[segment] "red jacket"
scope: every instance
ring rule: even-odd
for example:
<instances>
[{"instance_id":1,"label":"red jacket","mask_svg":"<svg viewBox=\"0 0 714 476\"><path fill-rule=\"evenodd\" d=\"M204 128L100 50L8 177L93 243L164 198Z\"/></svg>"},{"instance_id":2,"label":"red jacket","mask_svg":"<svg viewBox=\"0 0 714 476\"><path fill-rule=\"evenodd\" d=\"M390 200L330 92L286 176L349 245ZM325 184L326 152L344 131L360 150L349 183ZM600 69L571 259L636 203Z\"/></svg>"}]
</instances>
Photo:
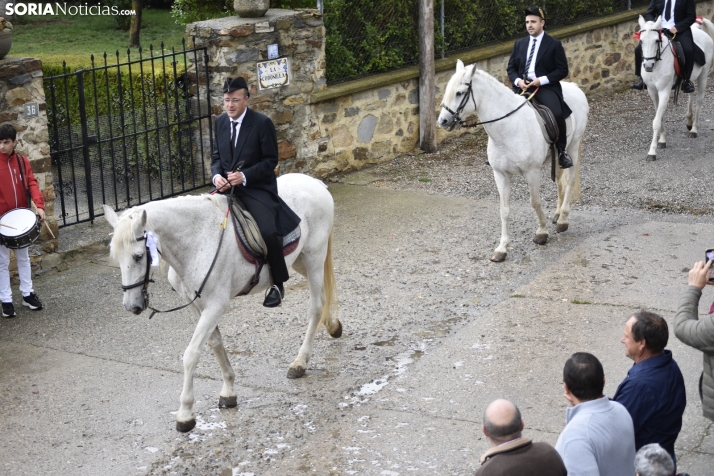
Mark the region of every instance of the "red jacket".
<instances>
[{"instance_id":1,"label":"red jacket","mask_svg":"<svg viewBox=\"0 0 714 476\"><path fill-rule=\"evenodd\" d=\"M31 169L29 160L13 151L13 155L9 156L0 152L0 216L5 213L16 208L31 208L27 201L25 187L29 189L32 200L38 208L45 209L43 196L39 188L38 183ZM23 160L23 168L25 184L23 188L19 166L19 159Z\"/></svg>"}]
</instances>

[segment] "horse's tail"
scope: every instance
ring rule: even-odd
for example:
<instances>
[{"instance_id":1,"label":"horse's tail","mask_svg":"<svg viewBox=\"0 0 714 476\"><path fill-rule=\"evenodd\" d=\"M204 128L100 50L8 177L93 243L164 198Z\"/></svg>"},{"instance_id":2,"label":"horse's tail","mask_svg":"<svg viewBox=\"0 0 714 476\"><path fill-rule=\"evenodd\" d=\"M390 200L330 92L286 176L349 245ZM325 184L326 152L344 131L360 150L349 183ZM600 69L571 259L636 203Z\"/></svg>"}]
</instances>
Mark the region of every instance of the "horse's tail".
<instances>
[{"instance_id":1,"label":"horse's tail","mask_svg":"<svg viewBox=\"0 0 714 476\"><path fill-rule=\"evenodd\" d=\"M700 27L703 31L707 33L714 42L714 23L711 21L707 19L703 19L702 23ZM711 65L709 65L709 69L711 69Z\"/></svg>"},{"instance_id":2,"label":"horse's tail","mask_svg":"<svg viewBox=\"0 0 714 476\"><path fill-rule=\"evenodd\" d=\"M323 306L320 324L324 325L328 333L334 337L340 337L342 329L339 321L337 317L337 311L338 303L336 293L336 281L334 273L332 257L332 244L333 232L331 231L328 240L326 257L324 263L323 292Z\"/></svg>"}]
</instances>

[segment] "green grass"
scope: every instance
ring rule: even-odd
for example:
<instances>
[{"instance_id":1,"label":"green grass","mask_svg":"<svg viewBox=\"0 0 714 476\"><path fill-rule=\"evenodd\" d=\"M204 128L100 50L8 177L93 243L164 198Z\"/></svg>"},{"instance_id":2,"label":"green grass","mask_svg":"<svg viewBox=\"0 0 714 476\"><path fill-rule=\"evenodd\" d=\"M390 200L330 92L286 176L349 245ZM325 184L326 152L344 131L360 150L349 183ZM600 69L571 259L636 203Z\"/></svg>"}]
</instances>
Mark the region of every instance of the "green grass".
<instances>
[{"instance_id":1,"label":"green grass","mask_svg":"<svg viewBox=\"0 0 714 476\"><path fill-rule=\"evenodd\" d=\"M525 296L521 294L513 294L509 297L514 298L525 298Z\"/></svg>"},{"instance_id":2,"label":"green grass","mask_svg":"<svg viewBox=\"0 0 714 476\"><path fill-rule=\"evenodd\" d=\"M432 181L431 178L426 177L422 177L417 180L420 182L427 183Z\"/></svg>"},{"instance_id":3,"label":"green grass","mask_svg":"<svg viewBox=\"0 0 714 476\"><path fill-rule=\"evenodd\" d=\"M593 304L589 301L585 300L574 299L570 301L573 304L583 304L585 305L589 304Z\"/></svg>"},{"instance_id":4,"label":"green grass","mask_svg":"<svg viewBox=\"0 0 714 476\"><path fill-rule=\"evenodd\" d=\"M13 21L13 43L10 55L40 58L45 66L61 66L65 60L70 70L91 67L90 55L95 54L95 64L103 64L103 55L106 51L108 64L116 64L116 51L119 50L121 60L125 62L130 32L118 30L114 18L110 16L26 16L17 21ZM160 50L162 40L167 49L174 47L180 51L182 47L181 41L185 34L185 27L174 23L169 10L144 9L141 33L141 42L144 52L144 56L148 55L149 45L153 43L154 51ZM138 49L133 48L132 59L138 58Z\"/></svg>"}]
</instances>

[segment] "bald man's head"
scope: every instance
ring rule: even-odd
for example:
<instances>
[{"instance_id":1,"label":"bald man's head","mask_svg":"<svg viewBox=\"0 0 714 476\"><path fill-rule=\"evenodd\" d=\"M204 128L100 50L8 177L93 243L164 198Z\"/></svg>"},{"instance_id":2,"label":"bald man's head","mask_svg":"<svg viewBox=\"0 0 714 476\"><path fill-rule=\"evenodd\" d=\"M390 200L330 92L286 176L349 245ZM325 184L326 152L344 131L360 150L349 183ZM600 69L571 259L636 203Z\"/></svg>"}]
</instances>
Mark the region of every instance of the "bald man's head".
<instances>
[{"instance_id":1,"label":"bald man's head","mask_svg":"<svg viewBox=\"0 0 714 476\"><path fill-rule=\"evenodd\" d=\"M500 443L521 437L521 432L523 428L523 424L520 411L512 402L504 399L500 399L490 403L483 415L483 432L492 442Z\"/></svg>"}]
</instances>

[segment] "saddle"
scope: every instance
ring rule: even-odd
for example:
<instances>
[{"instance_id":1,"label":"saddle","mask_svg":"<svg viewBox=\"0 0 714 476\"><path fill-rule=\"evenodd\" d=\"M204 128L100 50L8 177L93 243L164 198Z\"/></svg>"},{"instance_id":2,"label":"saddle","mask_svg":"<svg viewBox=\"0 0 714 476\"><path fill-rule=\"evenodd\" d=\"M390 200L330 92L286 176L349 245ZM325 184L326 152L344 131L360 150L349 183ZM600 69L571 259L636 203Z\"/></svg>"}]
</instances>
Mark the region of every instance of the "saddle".
<instances>
[{"instance_id":1,"label":"saddle","mask_svg":"<svg viewBox=\"0 0 714 476\"><path fill-rule=\"evenodd\" d=\"M555 181L555 165L557 152L556 151L555 143L559 137L559 129L555 118L550 109L533 98L529 103L534 108L537 113L536 117L537 117L540 128L547 143L550 144L551 158L551 177L552 181Z\"/></svg>"},{"instance_id":2,"label":"saddle","mask_svg":"<svg viewBox=\"0 0 714 476\"><path fill-rule=\"evenodd\" d=\"M249 293L252 288L258 283L261 270L267 259L267 248L255 219L245 207L243 203L237 197L232 197L231 202L231 217L238 247L244 259L255 266L255 271L251 280L237 296L241 296ZM283 238L283 256L290 254L297 248L301 236L300 225Z\"/></svg>"},{"instance_id":3,"label":"saddle","mask_svg":"<svg viewBox=\"0 0 714 476\"><path fill-rule=\"evenodd\" d=\"M675 57L674 66L675 72L678 78L683 78L683 71L686 63L685 58L684 52L680 42L675 40L672 40L674 59Z\"/></svg>"}]
</instances>

